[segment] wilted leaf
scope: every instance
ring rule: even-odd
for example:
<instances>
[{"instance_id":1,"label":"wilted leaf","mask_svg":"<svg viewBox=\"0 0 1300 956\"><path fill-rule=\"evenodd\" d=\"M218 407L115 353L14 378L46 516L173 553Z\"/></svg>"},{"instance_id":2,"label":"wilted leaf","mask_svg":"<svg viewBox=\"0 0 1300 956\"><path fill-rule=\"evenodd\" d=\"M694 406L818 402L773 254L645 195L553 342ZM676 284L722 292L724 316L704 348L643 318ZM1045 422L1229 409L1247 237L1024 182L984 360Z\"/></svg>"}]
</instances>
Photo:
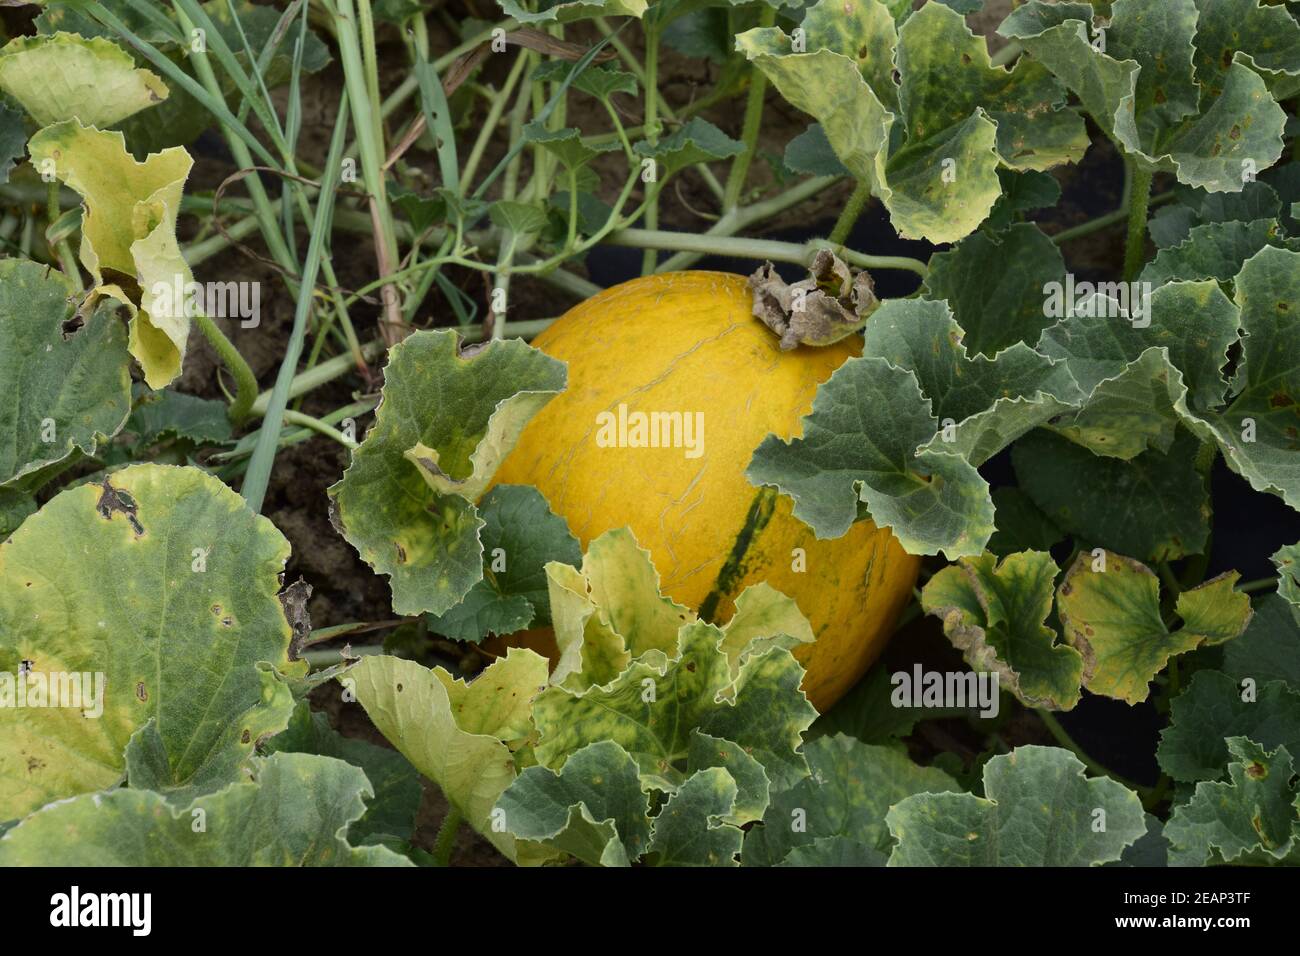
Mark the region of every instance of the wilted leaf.
<instances>
[{"instance_id":1,"label":"wilted leaf","mask_svg":"<svg viewBox=\"0 0 1300 956\"><path fill-rule=\"evenodd\" d=\"M1077 650L1059 642L1057 633L1045 623L1051 612L1054 582L1059 569L1048 553L1026 552L1007 556L1000 561L991 554L962 559L960 564L940 570L925 586L921 598L923 609L943 620L945 633L975 671L993 671L1000 676L999 684L1029 706L1070 711L1080 699L1083 659Z\"/></svg>"},{"instance_id":2,"label":"wilted leaf","mask_svg":"<svg viewBox=\"0 0 1300 956\"><path fill-rule=\"evenodd\" d=\"M788 786L807 771L798 749L802 735L817 714L799 688L804 671L783 647L768 647L745 658L734 681L728 659L720 647L722 631L698 621L682 627L676 651L668 661L660 652L635 661L605 686L591 686L579 695L553 685L538 697L533 713L541 737L534 750L540 764L555 767L590 743L604 739L614 740L636 760L646 785L673 792L682 782L695 731L739 745L760 763L774 786Z\"/></svg>"},{"instance_id":3,"label":"wilted leaf","mask_svg":"<svg viewBox=\"0 0 1300 956\"><path fill-rule=\"evenodd\" d=\"M132 355L139 361L151 388L163 388L180 374L190 327L186 289L193 278L176 239L176 221L192 161L185 149L175 148L151 155L139 163L126 150L123 134L88 128L73 120L45 128L34 136L28 146L34 165L51 162L56 176L84 198L80 258L99 286L97 292L118 298L133 309L129 346ZM138 291L134 299L122 290L122 284Z\"/></svg>"}]
</instances>

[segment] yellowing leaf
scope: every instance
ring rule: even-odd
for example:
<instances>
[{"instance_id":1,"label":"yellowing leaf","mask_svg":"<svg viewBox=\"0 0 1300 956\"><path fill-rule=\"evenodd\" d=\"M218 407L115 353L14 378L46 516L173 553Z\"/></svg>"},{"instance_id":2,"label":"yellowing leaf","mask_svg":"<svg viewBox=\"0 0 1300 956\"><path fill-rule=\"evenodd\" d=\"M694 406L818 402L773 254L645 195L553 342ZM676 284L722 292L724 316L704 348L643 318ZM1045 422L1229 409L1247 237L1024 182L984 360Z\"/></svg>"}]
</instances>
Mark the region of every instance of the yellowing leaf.
<instances>
[{"instance_id":1,"label":"yellowing leaf","mask_svg":"<svg viewBox=\"0 0 1300 956\"><path fill-rule=\"evenodd\" d=\"M1104 552L1104 566L1089 553L1082 553L1064 578L1058 593L1058 613L1068 641L1084 655L1084 684L1090 691L1134 704L1147 699L1149 682L1166 666L1170 658L1206 644L1216 645L1241 635L1252 617L1249 596L1232 588L1240 575L1233 571L1180 594L1175 608L1184 625L1171 631L1161 617L1158 579L1146 566L1130 558Z\"/></svg>"},{"instance_id":2,"label":"yellowing leaf","mask_svg":"<svg viewBox=\"0 0 1300 956\"><path fill-rule=\"evenodd\" d=\"M506 744L531 732L531 703L547 681L547 660L528 650L511 648L506 657L495 662L468 684L454 679L444 670L426 668L414 662L388 656L367 657L344 678L381 732L423 774L438 785L447 800L475 830L513 861L519 856L514 837L492 825L492 811L501 795L517 776L513 756Z\"/></svg>"},{"instance_id":3,"label":"yellowing leaf","mask_svg":"<svg viewBox=\"0 0 1300 956\"><path fill-rule=\"evenodd\" d=\"M73 119L87 126L106 128L168 98L168 88L156 74L136 66L132 56L104 36L90 39L71 33L60 32L50 35L17 37L0 49L0 89L15 98L41 127Z\"/></svg>"},{"instance_id":4,"label":"yellowing leaf","mask_svg":"<svg viewBox=\"0 0 1300 956\"><path fill-rule=\"evenodd\" d=\"M122 133L92 129L72 120L42 129L28 144L32 160L38 168L49 162L55 176L82 196L84 208L80 257L98 284L97 294L112 295L136 309L131 323L130 352L140 363L150 388L163 388L180 374L189 328L185 289L193 277L181 253L175 233L184 185L193 162L184 148L172 148L137 162L127 151ZM129 294L123 290L138 287L139 293Z\"/></svg>"}]
</instances>

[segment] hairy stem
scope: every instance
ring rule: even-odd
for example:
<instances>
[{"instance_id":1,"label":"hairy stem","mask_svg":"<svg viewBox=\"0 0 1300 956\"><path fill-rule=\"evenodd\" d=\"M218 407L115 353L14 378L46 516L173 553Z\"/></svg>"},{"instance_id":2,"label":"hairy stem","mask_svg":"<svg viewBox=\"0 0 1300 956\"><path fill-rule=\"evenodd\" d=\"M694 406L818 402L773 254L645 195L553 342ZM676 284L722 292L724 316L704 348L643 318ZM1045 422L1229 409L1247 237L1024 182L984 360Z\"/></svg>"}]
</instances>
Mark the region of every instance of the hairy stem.
<instances>
[{"instance_id":1,"label":"hairy stem","mask_svg":"<svg viewBox=\"0 0 1300 956\"><path fill-rule=\"evenodd\" d=\"M645 81L645 123L647 139L653 146L658 141L658 92L657 83L659 52L659 31L652 14L645 20L646 58ZM658 190L652 186L645 213L645 222L648 229L653 230L658 228ZM656 249L647 247L644 252L642 263L642 275L648 275L654 271L657 261Z\"/></svg>"},{"instance_id":2,"label":"hairy stem","mask_svg":"<svg viewBox=\"0 0 1300 956\"><path fill-rule=\"evenodd\" d=\"M738 206L752 159L755 152L761 125L767 82L766 75L756 68L751 71L750 85L748 90L741 139L745 147L732 161L722 200L722 210L724 214ZM761 9L759 27L771 27L776 21L776 8L764 4Z\"/></svg>"},{"instance_id":3,"label":"hairy stem","mask_svg":"<svg viewBox=\"0 0 1300 956\"><path fill-rule=\"evenodd\" d=\"M839 245L844 243L861 213L870 195L870 184L859 180L856 184L829 237L829 242Z\"/></svg>"},{"instance_id":4,"label":"hairy stem","mask_svg":"<svg viewBox=\"0 0 1300 956\"><path fill-rule=\"evenodd\" d=\"M437 866L445 867L449 866L457 835L463 820L461 812L454 807L449 806L448 813L443 822L436 838L432 853Z\"/></svg>"},{"instance_id":5,"label":"hairy stem","mask_svg":"<svg viewBox=\"0 0 1300 956\"><path fill-rule=\"evenodd\" d=\"M1131 168L1131 185L1128 207L1128 227L1124 263L1124 280L1129 283L1135 280L1144 263L1147 221L1153 173L1131 158L1126 158L1126 162Z\"/></svg>"},{"instance_id":6,"label":"hairy stem","mask_svg":"<svg viewBox=\"0 0 1300 956\"><path fill-rule=\"evenodd\" d=\"M234 376L236 383L236 393L227 412L231 421L238 425L249 417L258 392L257 380L250 366L213 320L200 312L195 318L196 324L217 353L223 363Z\"/></svg>"}]
</instances>

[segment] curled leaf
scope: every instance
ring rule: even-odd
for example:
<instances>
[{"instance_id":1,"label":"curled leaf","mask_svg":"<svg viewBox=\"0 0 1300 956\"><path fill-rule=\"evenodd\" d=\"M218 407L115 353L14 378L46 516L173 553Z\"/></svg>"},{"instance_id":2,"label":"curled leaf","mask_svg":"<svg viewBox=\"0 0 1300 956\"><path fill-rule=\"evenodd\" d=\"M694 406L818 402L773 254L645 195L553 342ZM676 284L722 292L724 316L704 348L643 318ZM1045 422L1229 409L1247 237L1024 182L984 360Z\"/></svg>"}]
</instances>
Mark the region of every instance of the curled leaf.
<instances>
[{"instance_id":1,"label":"curled leaf","mask_svg":"<svg viewBox=\"0 0 1300 956\"><path fill-rule=\"evenodd\" d=\"M749 282L753 295L753 314L779 337L781 350L791 350L800 345L823 346L835 343L863 327L867 319L879 304L870 275L864 270L854 273L849 266L828 250L822 249L817 252L806 279L787 285L769 261L749 276Z\"/></svg>"}]
</instances>

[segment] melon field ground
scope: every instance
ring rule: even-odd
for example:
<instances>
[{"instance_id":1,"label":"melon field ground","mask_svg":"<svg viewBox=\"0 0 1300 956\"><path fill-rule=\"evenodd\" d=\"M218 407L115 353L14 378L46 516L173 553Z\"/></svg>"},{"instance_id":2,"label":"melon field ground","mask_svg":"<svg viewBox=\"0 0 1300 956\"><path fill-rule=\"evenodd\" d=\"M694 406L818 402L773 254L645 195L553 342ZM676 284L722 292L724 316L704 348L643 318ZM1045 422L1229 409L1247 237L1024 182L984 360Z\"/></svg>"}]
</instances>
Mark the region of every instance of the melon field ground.
<instances>
[{"instance_id":1,"label":"melon field ground","mask_svg":"<svg viewBox=\"0 0 1300 956\"><path fill-rule=\"evenodd\" d=\"M1285 867L1300 863L1300 9L1293 0L816 0L54 0L0 4L0 752L0 866Z\"/></svg>"}]
</instances>

